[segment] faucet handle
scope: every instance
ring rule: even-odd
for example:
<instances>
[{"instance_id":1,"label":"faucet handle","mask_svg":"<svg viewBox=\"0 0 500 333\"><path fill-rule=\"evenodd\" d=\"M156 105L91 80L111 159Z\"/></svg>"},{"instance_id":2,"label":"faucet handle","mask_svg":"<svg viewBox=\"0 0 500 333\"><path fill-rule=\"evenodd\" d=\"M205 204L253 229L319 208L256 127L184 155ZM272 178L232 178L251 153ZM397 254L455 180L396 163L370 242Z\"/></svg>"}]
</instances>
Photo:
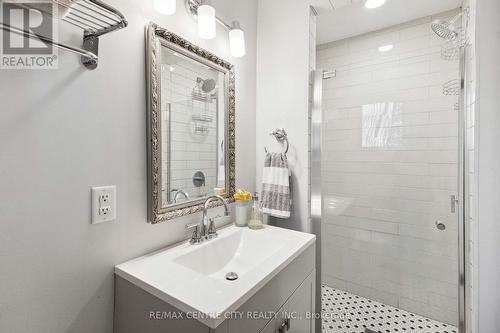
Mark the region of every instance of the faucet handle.
<instances>
[{"instance_id":1,"label":"faucet handle","mask_svg":"<svg viewBox=\"0 0 500 333\"><path fill-rule=\"evenodd\" d=\"M216 231L214 219L212 218L213 219L209 219L209 223L207 235L207 239L209 239L216 238L218 235Z\"/></svg>"},{"instance_id":2,"label":"faucet handle","mask_svg":"<svg viewBox=\"0 0 500 333\"><path fill-rule=\"evenodd\" d=\"M190 240L190 244L195 244L193 245L201 244L203 241L204 240L200 229L200 225L198 224L194 224L190 225L187 225L186 228L188 230L193 230L193 232Z\"/></svg>"}]
</instances>

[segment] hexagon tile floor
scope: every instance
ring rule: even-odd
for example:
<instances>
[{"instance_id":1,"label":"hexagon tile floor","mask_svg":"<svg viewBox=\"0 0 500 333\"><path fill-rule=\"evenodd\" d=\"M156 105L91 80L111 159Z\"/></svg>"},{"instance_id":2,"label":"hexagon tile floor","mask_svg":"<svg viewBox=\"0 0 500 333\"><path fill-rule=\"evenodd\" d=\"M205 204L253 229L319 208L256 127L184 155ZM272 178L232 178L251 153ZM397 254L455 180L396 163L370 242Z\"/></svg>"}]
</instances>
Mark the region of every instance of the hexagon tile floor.
<instances>
[{"instance_id":1,"label":"hexagon tile floor","mask_svg":"<svg viewBox=\"0 0 500 333\"><path fill-rule=\"evenodd\" d=\"M456 327L449 325L371 300L343 291L334 289L323 285L322 290L323 333L399 333L403 332L422 333L457 333L458 331Z\"/></svg>"}]
</instances>

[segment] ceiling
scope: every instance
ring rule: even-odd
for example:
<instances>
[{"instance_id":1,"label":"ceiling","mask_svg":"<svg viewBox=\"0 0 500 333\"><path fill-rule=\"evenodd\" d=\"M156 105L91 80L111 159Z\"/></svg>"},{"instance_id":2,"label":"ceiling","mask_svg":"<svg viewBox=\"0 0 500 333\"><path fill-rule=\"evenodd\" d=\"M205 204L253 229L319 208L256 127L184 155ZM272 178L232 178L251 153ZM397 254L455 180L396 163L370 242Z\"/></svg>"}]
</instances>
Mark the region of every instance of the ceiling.
<instances>
[{"instance_id":1,"label":"ceiling","mask_svg":"<svg viewBox=\"0 0 500 333\"><path fill-rule=\"evenodd\" d=\"M319 13L317 28L317 44L322 44L386 28L395 25L456 8L461 6L463 0L387 0L387 4L375 9L368 9L364 7L364 0L312 0L312 4Z\"/></svg>"},{"instance_id":2,"label":"ceiling","mask_svg":"<svg viewBox=\"0 0 500 333\"><path fill-rule=\"evenodd\" d=\"M331 11L335 9L339 9L343 7L362 2L364 0L311 0L312 4L318 12L320 15Z\"/></svg>"}]
</instances>

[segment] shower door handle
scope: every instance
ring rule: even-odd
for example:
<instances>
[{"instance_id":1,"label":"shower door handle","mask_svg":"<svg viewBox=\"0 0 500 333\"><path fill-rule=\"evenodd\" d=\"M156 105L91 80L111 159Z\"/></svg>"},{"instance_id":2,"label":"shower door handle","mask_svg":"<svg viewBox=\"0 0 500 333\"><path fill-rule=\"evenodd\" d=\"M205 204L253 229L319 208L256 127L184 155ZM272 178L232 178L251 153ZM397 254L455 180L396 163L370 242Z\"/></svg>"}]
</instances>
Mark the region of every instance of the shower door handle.
<instances>
[{"instance_id":1,"label":"shower door handle","mask_svg":"<svg viewBox=\"0 0 500 333\"><path fill-rule=\"evenodd\" d=\"M457 195L451 195L450 197L451 213L455 213L456 211L456 209L459 203L459 201L456 196Z\"/></svg>"}]
</instances>

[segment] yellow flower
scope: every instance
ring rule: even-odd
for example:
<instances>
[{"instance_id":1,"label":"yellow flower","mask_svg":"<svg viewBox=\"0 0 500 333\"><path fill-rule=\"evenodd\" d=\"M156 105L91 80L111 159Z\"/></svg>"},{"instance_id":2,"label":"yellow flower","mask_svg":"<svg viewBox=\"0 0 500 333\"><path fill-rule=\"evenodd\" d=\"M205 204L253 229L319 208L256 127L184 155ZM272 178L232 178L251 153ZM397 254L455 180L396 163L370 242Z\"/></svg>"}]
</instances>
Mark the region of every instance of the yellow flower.
<instances>
[{"instance_id":1,"label":"yellow flower","mask_svg":"<svg viewBox=\"0 0 500 333\"><path fill-rule=\"evenodd\" d=\"M239 188L233 196L235 200L245 201L249 201L251 198L251 193L247 191L240 189Z\"/></svg>"}]
</instances>

